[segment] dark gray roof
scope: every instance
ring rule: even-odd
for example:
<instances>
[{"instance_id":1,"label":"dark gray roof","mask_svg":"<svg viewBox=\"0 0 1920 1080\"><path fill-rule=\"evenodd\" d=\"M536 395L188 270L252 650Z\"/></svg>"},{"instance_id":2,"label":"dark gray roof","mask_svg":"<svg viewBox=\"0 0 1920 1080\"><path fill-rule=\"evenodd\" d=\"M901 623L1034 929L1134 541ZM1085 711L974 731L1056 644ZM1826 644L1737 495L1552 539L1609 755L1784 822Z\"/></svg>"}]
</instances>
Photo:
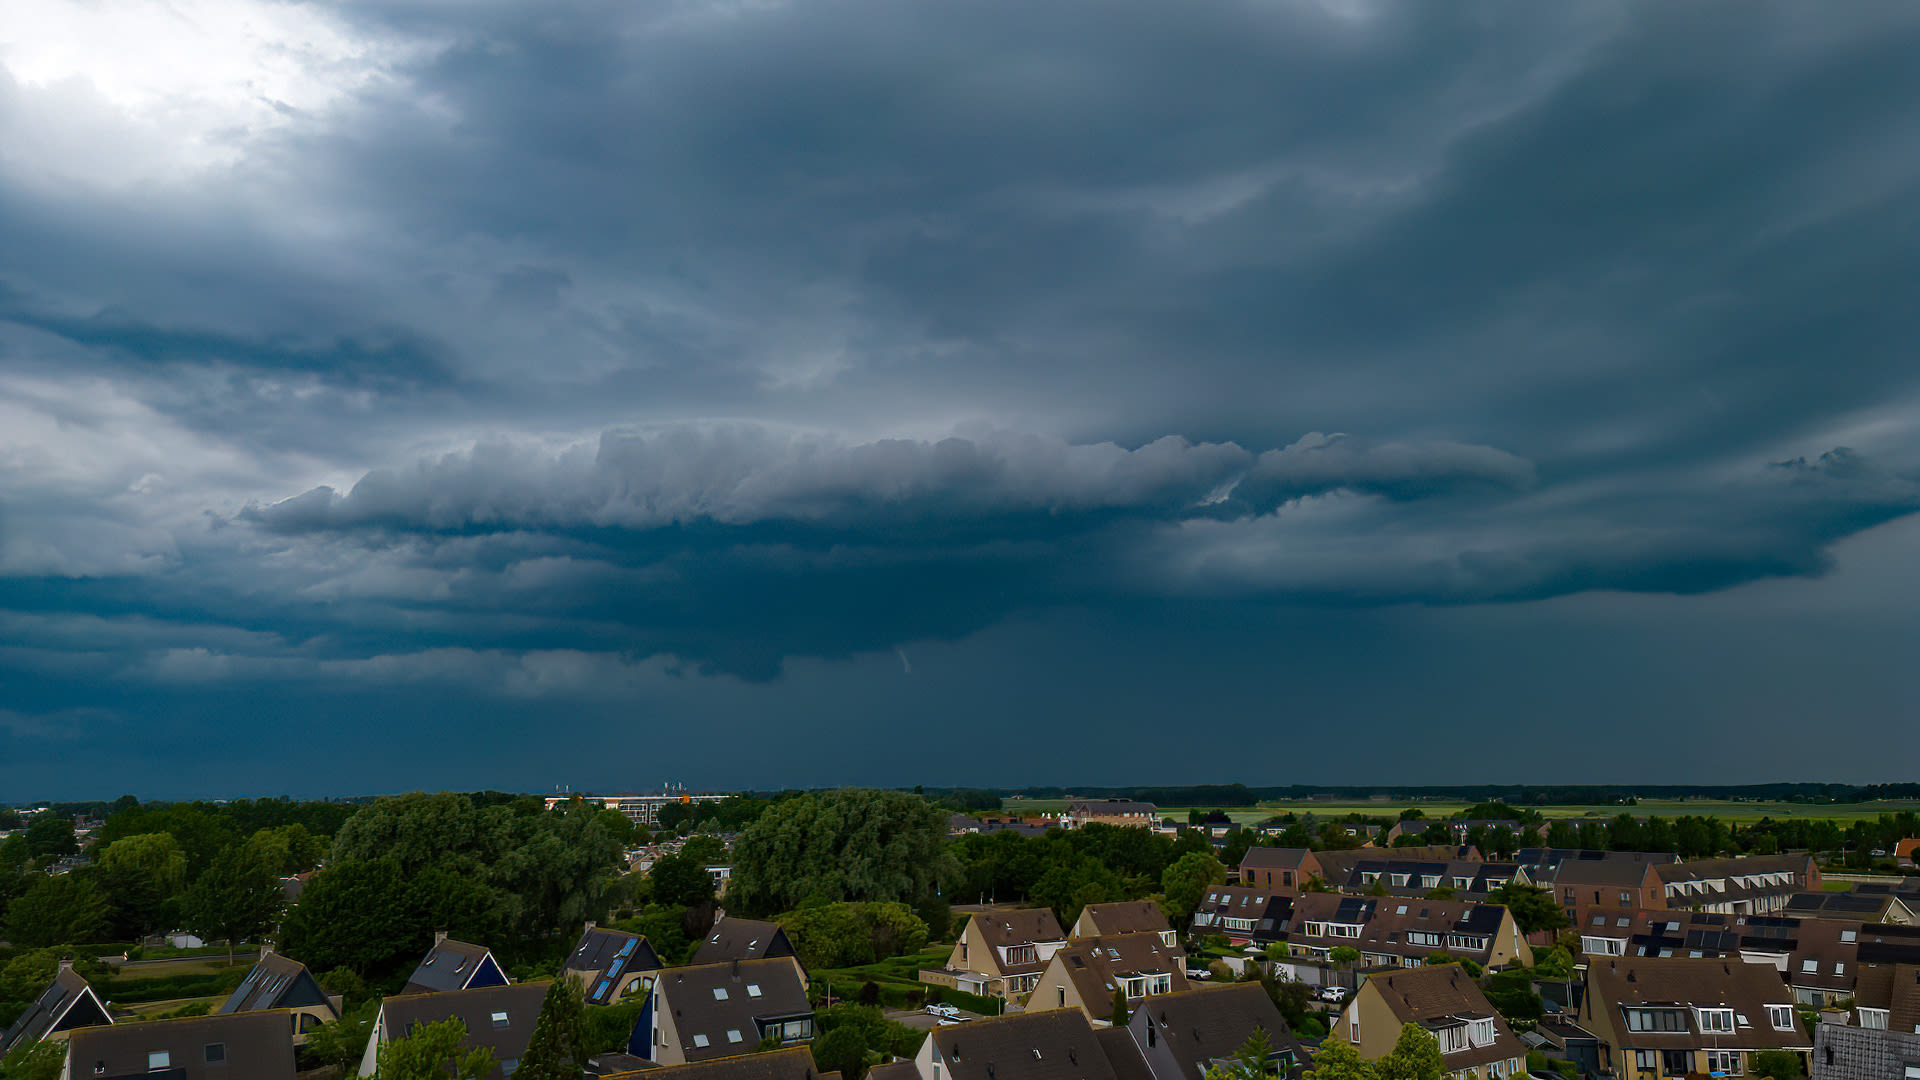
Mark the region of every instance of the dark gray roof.
<instances>
[{"instance_id":1,"label":"dark gray roof","mask_svg":"<svg viewBox=\"0 0 1920 1080\"><path fill-rule=\"evenodd\" d=\"M0 1038L0 1058L17 1046L42 1039L51 1033L76 1027L112 1023L111 1016L85 979L68 967L61 967L47 988Z\"/></svg>"},{"instance_id":2,"label":"dark gray roof","mask_svg":"<svg viewBox=\"0 0 1920 1080\"><path fill-rule=\"evenodd\" d=\"M656 970L662 967L655 952L644 936L603 928L586 930L562 969L571 972L586 972L594 975L587 988L586 999L589 1004L606 1004L623 976L630 973Z\"/></svg>"},{"instance_id":3,"label":"dark gray roof","mask_svg":"<svg viewBox=\"0 0 1920 1080\"><path fill-rule=\"evenodd\" d=\"M1267 1031L1272 1051L1290 1059L1289 1064L1303 1064L1307 1057L1266 991L1258 982L1195 989L1152 997L1139 1007L1148 1015L1143 1022L1155 1024L1160 1038L1178 1062L1181 1077L1196 1077L1202 1073L1209 1062L1232 1056L1258 1027Z\"/></svg>"},{"instance_id":4,"label":"dark gray roof","mask_svg":"<svg viewBox=\"0 0 1920 1080\"><path fill-rule=\"evenodd\" d=\"M839 1080L839 1072L817 1073L810 1050L803 1046L755 1054L742 1054L717 1060L657 1067L611 1075L617 1077L643 1076L648 1080ZM884 1079L890 1066L883 1065L869 1071L869 1076ZM907 1072L917 1076L909 1062Z\"/></svg>"},{"instance_id":5,"label":"dark gray roof","mask_svg":"<svg viewBox=\"0 0 1920 1080\"><path fill-rule=\"evenodd\" d=\"M1134 1040L1129 1029L1125 1027L1109 1027L1095 1030L1095 1038L1114 1070L1117 1080L1154 1080L1151 1071Z\"/></svg>"},{"instance_id":6,"label":"dark gray roof","mask_svg":"<svg viewBox=\"0 0 1920 1080\"><path fill-rule=\"evenodd\" d=\"M292 1018L287 1012L274 1010L111 1025L77 1030L68 1038L68 1060L72 1077L99 1080L221 1080L244 1077L248 1080L295 1080ZM152 1054L167 1054L167 1071L152 1069Z\"/></svg>"},{"instance_id":7,"label":"dark gray roof","mask_svg":"<svg viewBox=\"0 0 1920 1080\"><path fill-rule=\"evenodd\" d=\"M466 1025L467 1036L462 1046L491 1048L499 1062L516 1061L525 1053L550 984L541 982L398 996L385 999L380 1009L384 1022L382 1034L387 1041L405 1037L414 1025L440 1022L456 1017ZM498 1067L490 1076L497 1080L504 1075Z\"/></svg>"},{"instance_id":8,"label":"dark gray roof","mask_svg":"<svg viewBox=\"0 0 1920 1080\"><path fill-rule=\"evenodd\" d=\"M658 977L655 985L661 1008L670 1008L686 1059L704 1060L748 1052L760 1040L760 1022L810 1015L812 1009L795 962L788 958L770 958L666 969ZM725 1036L729 1030L743 1033L739 1044ZM696 1046L694 1035L706 1036L707 1046Z\"/></svg>"},{"instance_id":9,"label":"dark gray roof","mask_svg":"<svg viewBox=\"0 0 1920 1080\"><path fill-rule=\"evenodd\" d=\"M409 978L402 994L442 992L503 983L508 981L486 947L448 939L436 943Z\"/></svg>"},{"instance_id":10,"label":"dark gray roof","mask_svg":"<svg viewBox=\"0 0 1920 1080\"><path fill-rule=\"evenodd\" d=\"M794 952L784 932L776 923L727 917L716 922L691 959L694 964L706 964L732 960L746 960L780 956L792 956Z\"/></svg>"},{"instance_id":11,"label":"dark gray roof","mask_svg":"<svg viewBox=\"0 0 1920 1080\"><path fill-rule=\"evenodd\" d=\"M261 958L236 990L214 1012L220 1015L290 1006L319 1004L328 1001L305 965L279 954L271 954Z\"/></svg>"},{"instance_id":12,"label":"dark gray roof","mask_svg":"<svg viewBox=\"0 0 1920 1080\"><path fill-rule=\"evenodd\" d=\"M1076 1008L1014 1014L934 1029L929 1036L953 1080L1120 1080L1085 1014Z\"/></svg>"}]
</instances>

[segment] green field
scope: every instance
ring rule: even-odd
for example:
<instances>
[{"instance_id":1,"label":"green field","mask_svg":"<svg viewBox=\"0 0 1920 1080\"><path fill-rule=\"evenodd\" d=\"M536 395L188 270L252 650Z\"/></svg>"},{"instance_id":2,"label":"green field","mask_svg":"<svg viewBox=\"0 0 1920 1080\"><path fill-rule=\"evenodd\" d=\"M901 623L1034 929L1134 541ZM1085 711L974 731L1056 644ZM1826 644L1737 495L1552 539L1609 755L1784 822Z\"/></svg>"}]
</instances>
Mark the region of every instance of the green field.
<instances>
[{"instance_id":1,"label":"green field","mask_svg":"<svg viewBox=\"0 0 1920 1080\"><path fill-rule=\"evenodd\" d=\"M1682 816L1711 816L1732 824L1753 823L1763 818L1816 820L1828 819L1846 823L1862 819L1872 820L1882 813L1920 810L1920 803L1908 801L1887 801L1841 804L1817 804L1692 799L1659 801L1643 800L1636 805L1552 805L1533 807L1550 819L1610 818L1626 811L1637 817L1656 816L1669 819ZM1430 818L1443 818L1467 809L1468 803L1432 801L1339 801L1297 800L1264 803L1248 808L1225 808L1227 814L1233 821L1250 825L1287 812L1310 813L1322 819L1343 817L1355 813L1370 817L1395 818L1405 808L1418 807ZM1005 811L1031 815L1065 810L1068 799L1008 799L1004 803ZM1184 821L1190 807L1161 807L1162 815Z\"/></svg>"}]
</instances>

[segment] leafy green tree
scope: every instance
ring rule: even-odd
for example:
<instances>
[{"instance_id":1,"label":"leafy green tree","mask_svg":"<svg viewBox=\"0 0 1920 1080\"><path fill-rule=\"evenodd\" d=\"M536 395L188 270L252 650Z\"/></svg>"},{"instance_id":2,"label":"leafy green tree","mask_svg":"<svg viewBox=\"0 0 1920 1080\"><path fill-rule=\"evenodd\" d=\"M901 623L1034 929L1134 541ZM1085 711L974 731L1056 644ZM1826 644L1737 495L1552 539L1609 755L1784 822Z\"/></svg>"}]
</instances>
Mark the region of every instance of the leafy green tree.
<instances>
[{"instance_id":1,"label":"leafy green tree","mask_svg":"<svg viewBox=\"0 0 1920 1080\"><path fill-rule=\"evenodd\" d=\"M185 886L186 858L177 841L167 832L129 835L106 846L98 855L92 876L108 898L114 932L120 937L136 939L167 928L176 920L175 903Z\"/></svg>"},{"instance_id":2,"label":"leafy green tree","mask_svg":"<svg viewBox=\"0 0 1920 1080\"><path fill-rule=\"evenodd\" d=\"M1437 1039L1419 1025L1408 1023L1403 1025L1393 1049L1376 1063L1376 1072L1379 1080L1440 1080L1448 1071Z\"/></svg>"},{"instance_id":3,"label":"leafy green tree","mask_svg":"<svg viewBox=\"0 0 1920 1080\"><path fill-rule=\"evenodd\" d=\"M70 943L97 942L107 929L109 918L107 902L99 888L85 878L69 874L42 878L8 905L6 924L7 936L15 945L38 948Z\"/></svg>"},{"instance_id":4,"label":"leafy green tree","mask_svg":"<svg viewBox=\"0 0 1920 1080\"><path fill-rule=\"evenodd\" d=\"M65 1063L65 1042L44 1040L16 1048L0 1066L0 1080L59 1080Z\"/></svg>"},{"instance_id":5,"label":"leafy green tree","mask_svg":"<svg viewBox=\"0 0 1920 1080\"><path fill-rule=\"evenodd\" d=\"M1184 925L1191 922L1193 913L1204 898L1209 887L1225 883L1227 876L1226 867L1210 853L1193 852L1181 856L1167 867L1160 879L1161 890L1168 904L1175 912L1174 925Z\"/></svg>"},{"instance_id":6,"label":"leafy green tree","mask_svg":"<svg viewBox=\"0 0 1920 1080\"><path fill-rule=\"evenodd\" d=\"M903 792L849 788L776 802L742 831L736 843L729 903L757 913L794 909L813 901L895 901L913 904L928 895L942 892L959 878L956 860L946 851L946 813Z\"/></svg>"},{"instance_id":7,"label":"leafy green tree","mask_svg":"<svg viewBox=\"0 0 1920 1080\"><path fill-rule=\"evenodd\" d=\"M272 927L285 901L272 851L250 843L230 847L215 858L211 867L191 886L181 902L188 926L204 938L226 940L230 961L237 942L258 938Z\"/></svg>"},{"instance_id":8,"label":"leafy green tree","mask_svg":"<svg viewBox=\"0 0 1920 1080\"><path fill-rule=\"evenodd\" d=\"M1748 1062L1748 1074L1754 1077L1764 1077L1770 1080L1801 1080L1805 1075L1805 1070L1799 1055L1783 1050L1762 1050L1752 1055Z\"/></svg>"},{"instance_id":9,"label":"leafy green tree","mask_svg":"<svg viewBox=\"0 0 1920 1080\"><path fill-rule=\"evenodd\" d=\"M1123 1028L1127 1026L1130 1016L1127 1000L1124 990L1116 987L1111 999L1110 1018L1111 1025L1116 1028Z\"/></svg>"},{"instance_id":10,"label":"leafy green tree","mask_svg":"<svg viewBox=\"0 0 1920 1080\"><path fill-rule=\"evenodd\" d=\"M1536 886L1511 882L1489 894L1488 902L1505 906L1513 915L1517 925L1525 933L1556 930L1568 925L1565 910L1555 901L1550 890Z\"/></svg>"},{"instance_id":11,"label":"leafy green tree","mask_svg":"<svg viewBox=\"0 0 1920 1080\"><path fill-rule=\"evenodd\" d=\"M465 1024L456 1017L442 1022L417 1025L407 1037L392 1040L378 1050L374 1080L450 1080L481 1080L491 1074L499 1063L490 1047L461 1048L468 1034Z\"/></svg>"},{"instance_id":12,"label":"leafy green tree","mask_svg":"<svg viewBox=\"0 0 1920 1080\"><path fill-rule=\"evenodd\" d=\"M714 898L714 887L711 874L707 871L704 860L684 849L679 853L656 860L649 871L653 897L658 902L681 907L690 907L709 902Z\"/></svg>"},{"instance_id":13,"label":"leafy green tree","mask_svg":"<svg viewBox=\"0 0 1920 1080\"><path fill-rule=\"evenodd\" d=\"M1305 1074L1305 1080L1382 1080L1374 1064L1361 1057L1354 1045L1343 1038L1328 1037L1313 1058L1312 1069Z\"/></svg>"},{"instance_id":14,"label":"leafy green tree","mask_svg":"<svg viewBox=\"0 0 1920 1080\"><path fill-rule=\"evenodd\" d=\"M857 1080L865 1071L868 1047L861 1031L853 1025L838 1026L816 1039L811 1045L813 1057L819 1072L837 1071L846 1080Z\"/></svg>"},{"instance_id":15,"label":"leafy green tree","mask_svg":"<svg viewBox=\"0 0 1920 1080\"><path fill-rule=\"evenodd\" d=\"M807 908L777 916L776 921L785 929L803 965L811 969L848 967L873 963L877 960L919 952L929 939L929 928L906 905L897 903L854 904L844 903Z\"/></svg>"},{"instance_id":16,"label":"leafy green tree","mask_svg":"<svg viewBox=\"0 0 1920 1080\"><path fill-rule=\"evenodd\" d=\"M314 869L326 855L326 847L299 822L255 832L248 842L260 852L263 859L274 867L277 875L286 876L302 873Z\"/></svg>"},{"instance_id":17,"label":"leafy green tree","mask_svg":"<svg viewBox=\"0 0 1920 1080\"><path fill-rule=\"evenodd\" d=\"M52 811L45 811L35 816L25 831L26 844L32 859L48 859L75 854L78 850L72 818Z\"/></svg>"},{"instance_id":18,"label":"leafy green tree","mask_svg":"<svg viewBox=\"0 0 1920 1080\"><path fill-rule=\"evenodd\" d=\"M349 968L374 978L391 971L397 957L423 947L432 929L420 927L409 911L408 883L398 862L389 858L364 861L346 861L330 866L309 879L299 901L282 924L282 951L300 957L313 969Z\"/></svg>"},{"instance_id":19,"label":"leafy green tree","mask_svg":"<svg viewBox=\"0 0 1920 1080\"><path fill-rule=\"evenodd\" d=\"M337 1021L323 1025L309 1035L307 1046L309 1052L323 1064L332 1066L342 1071L343 1075L361 1060L378 1012L378 1002L370 999L355 1007L349 1008Z\"/></svg>"},{"instance_id":20,"label":"leafy green tree","mask_svg":"<svg viewBox=\"0 0 1920 1080\"><path fill-rule=\"evenodd\" d=\"M184 887L186 878L186 857L179 844L170 834L160 832L127 836L105 846L96 858L97 865L109 869L121 868L138 871L151 878L162 891L171 894Z\"/></svg>"},{"instance_id":21,"label":"leafy green tree","mask_svg":"<svg viewBox=\"0 0 1920 1080\"><path fill-rule=\"evenodd\" d=\"M1273 1052L1269 1035L1263 1027L1255 1027L1253 1031L1229 1060L1206 1069L1205 1080L1261 1080L1269 1075L1269 1063Z\"/></svg>"},{"instance_id":22,"label":"leafy green tree","mask_svg":"<svg viewBox=\"0 0 1920 1080\"><path fill-rule=\"evenodd\" d=\"M1361 955L1358 950L1350 946L1337 946L1329 950L1328 957L1329 961L1343 968L1347 968L1360 961Z\"/></svg>"},{"instance_id":23,"label":"leafy green tree","mask_svg":"<svg viewBox=\"0 0 1920 1080\"><path fill-rule=\"evenodd\" d=\"M528 1046L514 1075L517 1080L578 1080L584 1073L591 1052L586 1043L583 1002L576 989L567 980L559 979L550 985Z\"/></svg>"}]
</instances>

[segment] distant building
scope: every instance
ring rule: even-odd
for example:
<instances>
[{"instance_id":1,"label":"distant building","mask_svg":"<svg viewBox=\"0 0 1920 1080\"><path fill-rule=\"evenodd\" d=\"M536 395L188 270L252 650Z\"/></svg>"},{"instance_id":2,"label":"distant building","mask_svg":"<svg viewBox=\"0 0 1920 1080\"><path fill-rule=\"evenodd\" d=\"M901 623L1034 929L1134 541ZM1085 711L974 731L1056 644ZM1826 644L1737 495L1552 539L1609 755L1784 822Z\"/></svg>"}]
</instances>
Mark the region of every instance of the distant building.
<instances>
[{"instance_id":1,"label":"distant building","mask_svg":"<svg viewBox=\"0 0 1920 1080\"><path fill-rule=\"evenodd\" d=\"M605 808L619 811L637 824L657 827L659 811L669 804L695 804L718 803L733 796L719 793L692 793L680 791L660 791L656 792L616 795L582 795L574 794L545 797L545 806L550 810L577 798L590 803L599 803Z\"/></svg>"},{"instance_id":2,"label":"distant building","mask_svg":"<svg viewBox=\"0 0 1920 1080\"><path fill-rule=\"evenodd\" d=\"M1091 824L1122 826L1154 827L1158 822L1158 811L1153 803L1115 799L1078 801L1070 803L1060 821L1065 827L1076 828Z\"/></svg>"}]
</instances>

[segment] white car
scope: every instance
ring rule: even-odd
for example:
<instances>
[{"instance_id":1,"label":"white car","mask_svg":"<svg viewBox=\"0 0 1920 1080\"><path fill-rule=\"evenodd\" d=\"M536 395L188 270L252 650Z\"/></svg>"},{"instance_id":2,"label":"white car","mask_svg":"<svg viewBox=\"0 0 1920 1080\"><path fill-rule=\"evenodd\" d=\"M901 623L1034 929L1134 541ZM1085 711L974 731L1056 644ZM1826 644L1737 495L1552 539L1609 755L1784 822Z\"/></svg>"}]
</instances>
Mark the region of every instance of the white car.
<instances>
[{"instance_id":1,"label":"white car","mask_svg":"<svg viewBox=\"0 0 1920 1080\"><path fill-rule=\"evenodd\" d=\"M960 1017L960 1010L956 1007L949 1004L936 1003L925 1007L925 1013L941 1018L945 1022L958 1022Z\"/></svg>"},{"instance_id":2,"label":"white car","mask_svg":"<svg viewBox=\"0 0 1920 1080\"><path fill-rule=\"evenodd\" d=\"M1316 996L1321 1001L1333 1003L1344 1003L1351 995L1351 990L1343 986L1324 986L1319 989Z\"/></svg>"}]
</instances>

